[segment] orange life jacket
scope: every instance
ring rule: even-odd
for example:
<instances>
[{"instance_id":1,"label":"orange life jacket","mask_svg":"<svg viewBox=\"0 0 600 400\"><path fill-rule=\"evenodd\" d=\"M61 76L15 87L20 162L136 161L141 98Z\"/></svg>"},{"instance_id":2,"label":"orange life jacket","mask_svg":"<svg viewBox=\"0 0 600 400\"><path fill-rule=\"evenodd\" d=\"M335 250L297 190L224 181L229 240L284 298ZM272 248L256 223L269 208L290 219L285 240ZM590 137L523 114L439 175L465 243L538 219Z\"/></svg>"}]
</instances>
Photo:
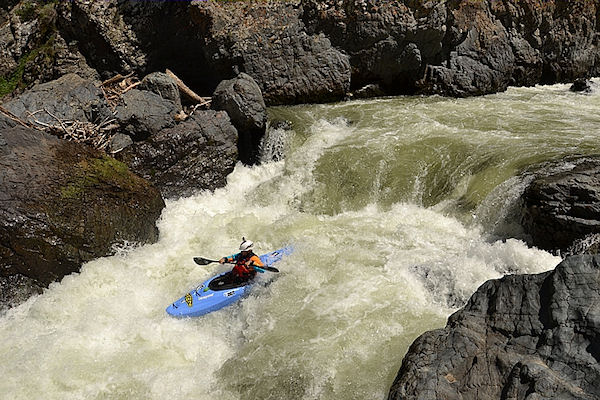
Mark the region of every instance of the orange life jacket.
<instances>
[{"instance_id":1,"label":"orange life jacket","mask_svg":"<svg viewBox=\"0 0 600 400\"><path fill-rule=\"evenodd\" d=\"M260 260L254 253L250 252L246 257L243 257L240 252L236 260L236 263L233 269L234 273L239 277L243 279L249 279L253 278L256 274L256 270L254 269L252 265L248 266L245 264L249 261L252 260L253 263L261 267L262 263Z\"/></svg>"}]
</instances>

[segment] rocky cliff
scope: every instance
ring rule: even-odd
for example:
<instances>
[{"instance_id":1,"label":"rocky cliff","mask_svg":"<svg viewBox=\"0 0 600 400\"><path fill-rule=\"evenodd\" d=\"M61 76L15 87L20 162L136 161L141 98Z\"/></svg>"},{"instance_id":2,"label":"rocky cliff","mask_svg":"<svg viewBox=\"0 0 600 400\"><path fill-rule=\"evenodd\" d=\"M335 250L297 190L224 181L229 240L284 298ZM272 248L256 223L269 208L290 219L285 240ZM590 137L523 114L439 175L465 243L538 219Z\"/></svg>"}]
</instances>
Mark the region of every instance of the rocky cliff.
<instances>
[{"instance_id":1,"label":"rocky cliff","mask_svg":"<svg viewBox=\"0 0 600 400\"><path fill-rule=\"evenodd\" d=\"M415 93L460 96L478 95L504 90L510 85L565 82L597 74L599 66L598 29L599 2L595 0L505 0L483 1L301 0L237 2L198 1L192 2L136 2L75 0L48 4L28 0L4 8L13 10L0 30L0 76L4 76L8 89L54 78L75 70L83 71L86 77L96 74L106 78L122 72L135 72L140 76L170 68L201 94L209 96L220 82L245 72L257 82L268 105L331 101L344 98L348 92L375 83L387 94Z\"/></svg>"}]
</instances>

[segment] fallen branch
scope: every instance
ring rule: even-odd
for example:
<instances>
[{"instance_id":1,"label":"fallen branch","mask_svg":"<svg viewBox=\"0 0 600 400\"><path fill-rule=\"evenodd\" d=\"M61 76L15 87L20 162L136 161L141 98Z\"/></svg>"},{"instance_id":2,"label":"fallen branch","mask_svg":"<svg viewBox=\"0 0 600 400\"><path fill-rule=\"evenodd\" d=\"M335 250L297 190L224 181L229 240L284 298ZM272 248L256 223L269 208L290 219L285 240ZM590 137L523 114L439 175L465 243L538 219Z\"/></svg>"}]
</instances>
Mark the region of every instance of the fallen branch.
<instances>
[{"instance_id":1,"label":"fallen branch","mask_svg":"<svg viewBox=\"0 0 600 400\"><path fill-rule=\"evenodd\" d=\"M23 120L18 117L11 112L4 108L4 107L0 106L0 112L8 118L16 122L25 127L33 129L38 129L36 126L31 123Z\"/></svg>"},{"instance_id":2,"label":"fallen branch","mask_svg":"<svg viewBox=\"0 0 600 400\"><path fill-rule=\"evenodd\" d=\"M114 132L119 126L113 118L108 118L98 124L85 121L68 120L64 120L51 113L47 109L39 110L34 113L30 113L30 117L39 112L43 111L58 122L54 124L44 122L34 119L33 122L37 125L35 128L46 132L65 140L73 141L89 145L102 151L106 151L114 135Z\"/></svg>"},{"instance_id":3,"label":"fallen branch","mask_svg":"<svg viewBox=\"0 0 600 400\"><path fill-rule=\"evenodd\" d=\"M118 74L115 76L109 79L104 81L101 86L108 86L112 84L123 80L132 76L133 76L133 71L125 76Z\"/></svg>"},{"instance_id":4,"label":"fallen branch","mask_svg":"<svg viewBox=\"0 0 600 400\"><path fill-rule=\"evenodd\" d=\"M197 103L201 103L207 100L197 94L184 84L184 82L171 71L168 69L166 69L165 73L175 80L176 84L179 89L181 93L185 95L193 101Z\"/></svg>"}]
</instances>

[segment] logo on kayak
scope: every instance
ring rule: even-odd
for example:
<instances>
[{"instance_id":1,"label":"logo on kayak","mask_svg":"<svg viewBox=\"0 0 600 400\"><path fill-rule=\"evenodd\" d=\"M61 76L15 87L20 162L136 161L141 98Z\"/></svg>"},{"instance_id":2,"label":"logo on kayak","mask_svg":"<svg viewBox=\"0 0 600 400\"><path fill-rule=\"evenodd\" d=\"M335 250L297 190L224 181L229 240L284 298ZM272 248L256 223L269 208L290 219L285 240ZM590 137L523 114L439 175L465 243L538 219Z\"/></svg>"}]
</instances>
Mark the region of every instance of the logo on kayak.
<instances>
[{"instance_id":1,"label":"logo on kayak","mask_svg":"<svg viewBox=\"0 0 600 400\"><path fill-rule=\"evenodd\" d=\"M235 291L230 291L226 293L225 292L225 297L229 297L235 294Z\"/></svg>"},{"instance_id":2,"label":"logo on kayak","mask_svg":"<svg viewBox=\"0 0 600 400\"><path fill-rule=\"evenodd\" d=\"M188 306L188 307L192 307L193 302L193 298L191 294L190 295L189 293L185 295L185 300Z\"/></svg>"}]
</instances>

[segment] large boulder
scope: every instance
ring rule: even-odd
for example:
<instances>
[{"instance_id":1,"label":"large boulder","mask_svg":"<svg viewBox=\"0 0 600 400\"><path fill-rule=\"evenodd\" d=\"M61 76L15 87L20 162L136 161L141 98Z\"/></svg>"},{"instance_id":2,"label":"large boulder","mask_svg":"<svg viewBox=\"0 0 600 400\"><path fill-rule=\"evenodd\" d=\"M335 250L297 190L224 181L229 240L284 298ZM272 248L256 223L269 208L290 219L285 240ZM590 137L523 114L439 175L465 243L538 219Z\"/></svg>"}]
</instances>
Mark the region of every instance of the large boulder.
<instances>
[{"instance_id":1,"label":"large boulder","mask_svg":"<svg viewBox=\"0 0 600 400\"><path fill-rule=\"evenodd\" d=\"M96 123L112 118L113 114L105 99L101 89L97 87L95 82L81 77L75 74L67 74L56 80L37 85L26 92L2 105L13 114L23 120L33 123L37 121L47 124L58 125L60 120L81 121Z\"/></svg>"},{"instance_id":2,"label":"large boulder","mask_svg":"<svg viewBox=\"0 0 600 400\"><path fill-rule=\"evenodd\" d=\"M73 142L68 142L38 131L27 128L0 116L0 279L3 287L11 282L15 284L46 286L68 274L78 271L82 263L113 253L113 245L125 242L149 243L157 240L158 232L155 224L164 206L160 193L145 180L135 175L123 164L89 147Z\"/></svg>"},{"instance_id":3,"label":"large boulder","mask_svg":"<svg viewBox=\"0 0 600 400\"><path fill-rule=\"evenodd\" d=\"M172 102L177 110L181 110L182 108L180 92L174 79L166 73L154 72L144 77L139 85L139 89L149 91L157 94L164 99Z\"/></svg>"},{"instance_id":4,"label":"large boulder","mask_svg":"<svg viewBox=\"0 0 600 400\"><path fill-rule=\"evenodd\" d=\"M161 95L151 91L134 89L128 91L121 96L120 102L117 106L115 112L115 117L121 127L121 133L128 135L135 141L141 141L162 130L174 126L175 122L174 117L181 108L181 105L171 100L163 98Z\"/></svg>"},{"instance_id":5,"label":"large boulder","mask_svg":"<svg viewBox=\"0 0 600 400\"><path fill-rule=\"evenodd\" d=\"M445 328L424 333L410 347L390 391L389 400L432 399L460 400L533 399L573 399L590 400L600 398L600 346L600 280L600 256L574 256L563 261L554 271L533 275L513 275L484 283L471 298L465 307L451 316Z\"/></svg>"},{"instance_id":6,"label":"large boulder","mask_svg":"<svg viewBox=\"0 0 600 400\"><path fill-rule=\"evenodd\" d=\"M554 164L550 164L535 173L534 178L528 186L522 196L522 216L521 223L527 235L527 239L531 245L550 251L568 251L575 241L579 241L590 235L600 234L600 159L596 158L585 157Z\"/></svg>"},{"instance_id":7,"label":"large boulder","mask_svg":"<svg viewBox=\"0 0 600 400\"><path fill-rule=\"evenodd\" d=\"M260 88L251 76L241 72L236 78L222 81L217 87L212 98L212 107L216 110L222 110L226 111L238 132L239 137L238 141L239 157L242 162L249 164L258 161L259 144L265 133L267 118L267 112Z\"/></svg>"},{"instance_id":8,"label":"large boulder","mask_svg":"<svg viewBox=\"0 0 600 400\"><path fill-rule=\"evenodd\" d=\"M209 110L205 111L197 111L187 120L173 127L160 130L144 141L135 143L114 155L123 161L137 174L147 179L160 189L164 196L170 198L190 195L200 190L211 190L225 186L227 175L232 172L237 160L237 131L231 124L227 112Z\"/></svg>"}]
</instances>

